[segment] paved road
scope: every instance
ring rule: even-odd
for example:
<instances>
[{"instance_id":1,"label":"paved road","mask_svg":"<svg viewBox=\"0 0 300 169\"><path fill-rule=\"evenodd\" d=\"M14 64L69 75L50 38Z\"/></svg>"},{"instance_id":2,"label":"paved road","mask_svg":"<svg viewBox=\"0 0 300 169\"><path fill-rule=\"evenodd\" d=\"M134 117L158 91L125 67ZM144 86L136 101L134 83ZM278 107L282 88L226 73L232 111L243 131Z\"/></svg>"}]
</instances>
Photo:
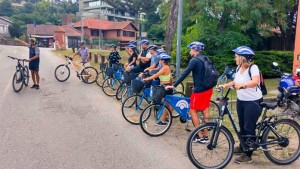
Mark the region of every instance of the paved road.
<instances>
[{"instance_id":1,"label":"paved road","mask_svg":"<svg viewBox=\"0 0 300 169\"><path fill-rule=\"evenodd\" d=\"M42 49L41 68L41 90L25 88L18 94L14 93L11 86L11 81L16 63L5 56L10 55L26 58L29 50L24 47L14 47L0 46L0 70L2 74L0 82L0 169L103 169L128 168L139 169L144 168L167 169L187 169L194 168L188 159L185 152L185 143L189 133L184 131L185 126L176 119L171 128L164 136L157 138L150 138L142 132L139 127L128 124L120 114L120 103L115 100L104 95L97 85L87 85L80 82L73 71L69 80L63 83L58 82L54 76L54 68L64 60L53 55L49 49ZM282 168L271 163L262 155L253 156L253 163L246 165L237 165L232 161L226 168L233 169L241 167L245 169L259 168L272 169ZM286 169L300 168L300 159L294 163L284 168Z\"/></svg>"},{"instance_id":2,"label":"paved road","mask_svg":"<svg viewBox=\"0 0 300 169\"><path fill-rule=\"evenodd\" d=\"M0 84L0 168L7 169L17 168L28 169L97 169L101 168L105 169L112 168L159 168L163 169L170 168L193 168L188 159L178 149L159 139L146 136L137 126L133 126L124 121L120 113L120 104L112 98L109 98L102 93L96 85L88 85L84 84L77 79L73 71L71 77L67 82L61 83L56 80L53 74L55 67L63 61L59 58L51 54L50 50L46 49L41 49L41 89L37 90L28 88L24 88L19 94L14 93L11 86L11 80L14 70L15 62L6 57L8 55L27 58L28 49L24 47L12 47L0 46L0 71L2 74Z\"/></svg>"}]
</instances>

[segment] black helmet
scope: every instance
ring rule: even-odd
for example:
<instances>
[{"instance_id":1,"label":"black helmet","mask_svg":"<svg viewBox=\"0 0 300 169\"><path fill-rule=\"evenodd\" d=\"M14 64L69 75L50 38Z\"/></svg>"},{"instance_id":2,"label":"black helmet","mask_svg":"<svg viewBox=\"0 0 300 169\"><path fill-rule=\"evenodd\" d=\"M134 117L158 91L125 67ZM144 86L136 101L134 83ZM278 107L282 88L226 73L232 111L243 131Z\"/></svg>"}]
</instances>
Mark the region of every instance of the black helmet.
<instances>
[{"instance_id":1,"label":"black helmet","mask_svg":"<svg viewBox=\"0 0 300 169\"><path fill-rule=\"evenodd\" d=\"M111 44L110 47L112 48L116 48L117 46L113 44Z\"/></svg>"},{"instance_id":2,"label":"black helmet","mask_svg":"<svg viewBox=\"0 0 300 169\"><path fill-rule=\"evenodd\" d=\"M158 48L156 45L150 45L148 48L148 50L152 50L156 51Z\"/></svg>"},{"instance_id":3,"label":"black helmet","mask_svg":"<svg viewBox=\"0 0 300 169\"><path fill-rule=\"evenodd\" d=\"M85 45L85 42L83 40L81 43L80 41L80 46Z\"/></svg>"},{"instance_id":4,"label":"black helmet","mask_svg":"<svg viewBox=\"0 0 300 169\"><path fill-rule=\"evenodd\" d=\"M30 41L32 45L36 45L37 43L35 38L30 38Z\"/></svg>"}]
</instances>

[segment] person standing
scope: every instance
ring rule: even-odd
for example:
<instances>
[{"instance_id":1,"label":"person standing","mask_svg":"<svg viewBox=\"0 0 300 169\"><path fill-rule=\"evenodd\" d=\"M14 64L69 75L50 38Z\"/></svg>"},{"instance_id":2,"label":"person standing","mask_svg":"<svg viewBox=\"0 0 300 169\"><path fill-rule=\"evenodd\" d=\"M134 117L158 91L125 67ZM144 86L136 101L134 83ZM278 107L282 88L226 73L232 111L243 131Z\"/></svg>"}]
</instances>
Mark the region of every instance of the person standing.
<instances>
[{"instance_id":1,"label":"person standing","mask_svg":"<svg viewBox=\"0 0 300 169\"><path fill-rule=\"evenodd\" d=\"M31 74L33 82L33 86L30 88L34 89L38 89L40 88L39 84L40 80L39 72L40 54L40 50L37 46L37 43L35 39L30 39L29 50L29 59L27 60L29 63L29 69L31 72Z\"/></svg>"},{"instance_id":2,"label":"person standing","mask_svg":"<svg viewBox=\"0 0 300 169\"><path fill-rule=\"evenodd\" d=\"M203 83L204 79L205 66L203 60L207 59L207 56L203 55L202 53L204 49L205 45L203 43L195 41L191 43L188 47L190 50L190 54L192 58L190 61L188 66L178 79L174 84L173 86L169 86L165 88L167 89L177 87L192 71L194 85L193 90L193 92L190 98L190 114L192 118L193 125L196 127L200 125L200 121L198 116L197 111L202 111L202 113L204 117L204 122L208 122L209 118L209 114L208 110L210 105L210 100L213 92L213 88L206 88ZM208 143L209 142L207 130L204 130L204 131L200 133L194 138L194 142L204 143Z\"/></svg>"},{"instance_id":3,"label":"person standing","mask_svg":"<svg viewBox=\"0 0 300 169\"><path fill-rule=\"evenodd\" d=\"M77 54L81 56L81 60L83 61L81 61L82 65L83 68L89 66L90 66L90 60L89 53L89 49L86 47L85 42L81 42L80 45L80 47L76 53L74 53L71 57L73 58L76 54L77 56ZM88 75L88 72L84 71L83 74L86 76L84 77L87 82L89 77L85 75Z\"/></svg>"},{"instance_id":4,"label":"person standing","mask_svg":"<svg viewBox=\"0 0 300 169\"><path fill-rule=\"evenodd\" d=\"M234 80L226 84L218 86L222 88L234 87L237 91L237 100L236 104L239 122L240 130L240 135L255 135L256 124L262 112L262 108L260 104L263 100L262 92L258 86L260 82L260 72L258 66L253 63L253 58L255 54L252 49L246 46L242 46L232 50L235 54L235 60L238 67L235 76ZM243 154L234 161L239 164L244 163L252 163L252 157L253 151L243 151L240 145L234 149L234 154ZM254 138L250 137L245 137L245 142L255 142Z\"/></svg>"}]
</instances>

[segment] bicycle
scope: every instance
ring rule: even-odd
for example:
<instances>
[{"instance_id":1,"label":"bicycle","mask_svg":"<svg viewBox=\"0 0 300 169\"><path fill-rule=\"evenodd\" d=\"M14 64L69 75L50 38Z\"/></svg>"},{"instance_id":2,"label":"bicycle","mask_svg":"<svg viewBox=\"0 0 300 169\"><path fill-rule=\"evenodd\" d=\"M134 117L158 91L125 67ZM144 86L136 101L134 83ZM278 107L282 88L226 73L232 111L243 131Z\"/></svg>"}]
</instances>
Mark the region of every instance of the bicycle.
<instances>
[{"instance_id":1,"label":"bicycle","mask_svg":"<svg viewBox=\"0 0 300 169\"><path fill-rule=\"evenodd\" d=\"M105 79L102 85L102 89L104 93L108 96L116 96L117 90L120 86L123 79L122 75L123 69L119 64L113 64L112 67L107 67L106 69L106 73L105 73L108 78Z\"/></svg>"},{"instance_id":2,"label":"bicycle","mask_svg":"<svg viewBox=\"0 0 300 169\"><path fill-rule=\"evenodd\" d=\"M102 87L102 85L104 81L107 77L106 73L104 72L106 72L107 64L105 63L101 63L100 65L100 69L98 75L97 73L97 77L96 84L100 87Z\"/></svg>"},{"instance_id":3,"label":"bicycle","mask_svg":"<svg viewBox=\"0 0 300 169\"><path fill-rule=\"evenodd\" d=\"M138 73L126 72L125 70L123 73L123 77L122 82L118 89L117 88L116 97L117 100L121 100L122 103L129 97L133 95L131 83L131 81L135 79L138 75Z\"/></svg>"},{"instance_id":4,"label":"bicycle","mask_svg":"<svg viewBox=\"0 0 300 169\"><path fill-rule=\"evenodd\" d=\"M66 64L62 64L56 67L55 72L55 77L59 82L63 82L67 80L70 76L70 69L68 65L71 65L72 67L76 72L77 77L85 83L90 84L95 82L98 74L98 72L95 68L90 66L86 67L84 62L83 65L80 64L73 61L73 58L69 57L70 56L65 56L66 60ZM75 68L74 64L82 68L81 73L78 72L81 71Z\"/></svg>"},{"instance_id":5,"label":"bicycle","mask_svg":"<svg viewBox=\"0 0 300 169\"><path fill-rule=\"evenodd\" d=\"M20 92L23 87L23 85L28 86L29 80L29 72L28 67L24 62L28 61L25 59L21 59L10 56L6 56L14 60L17 60L17 63L16 70L13 77L12 84L13 89L16 93Z\"/></svg>"},{"instance_id":6,"label":"bicycle","mask_svg":"<svg viewBox=\"0 0 300 169\"><path fill-rule=\"evenodd\" d=\"M221 112L219 118L214 122L207 123L199 126L191 133L187 141L186 147L188 156L193 165L199 168L224 168L231 161L233 154L235 142L230 130L223 125L224 117L227 114L241 144L242 149L245 151L261 149L269 160L274 163L280 165L287 165L297 160L300 154L299 142L300 134L300 126L294 121L290 119L282 119L278 120L278 115L272 115L267 118L267 111L271 109L273 110L277 107L277 103L266 103L262 102L261 105L263 109L263 113L262 118L257 125L257 134L252 136L248 135L241 135L240 130L228 105L228 95L232 88L229 88L225 96L219 97L218 100L222 102ZM206 129L210 129L208 130L210 140L208 144L193 143L193 139L197 134ZM276 157L276 155L291 156L284 160L282 157ZM277 153L276 151L285 150L289 150L286 152L281 152ZM290 134L288 133L293 134L289 137L285 135ZM282 134L281 131L286 132L286 134ZM288 146L295 146L295 148L291 148ZM294 129L294 131L290 131L290 129Z\"/></svg>"},{"instance_id":7,"label":"bicycle","mask_svg":"<svg viewBox=\"0 0 300 169\"><path fill-rule=\"evenodd\" d=\"M190 98L178 96L170 95L163 96L165 91L164 87L158 86L160 87L154 87L152 98L154 102L144 109L140 117L140 126L145 133L150 136L160 136L167 132L171 126L172 122L172 112L167 106L167 102L173 110L179 114L180 120L182 123L186 123L186 129L188 132L188 125L187 121L192 120L189 114L190 106L189 108ZM209 110L210 114L210 120L213 120L220 115L219 114L220 110L218 104L213 101L210 101L210 106ZM166 125L160 126L156 124L162 117L164 112L167 113L166 118L167 116ZM198 116L203 122L204 120L204 116ZM160 101L164 98L163 102Z\"/></svg>"}]
</instances>

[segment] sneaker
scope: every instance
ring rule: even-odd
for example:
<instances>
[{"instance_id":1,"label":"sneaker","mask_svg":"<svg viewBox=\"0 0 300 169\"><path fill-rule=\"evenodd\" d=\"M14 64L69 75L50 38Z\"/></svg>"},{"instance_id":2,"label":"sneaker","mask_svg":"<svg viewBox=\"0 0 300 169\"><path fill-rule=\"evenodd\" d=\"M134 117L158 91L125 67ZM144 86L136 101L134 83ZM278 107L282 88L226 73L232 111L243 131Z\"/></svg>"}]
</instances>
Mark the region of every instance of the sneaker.
<instances>
[{"instance_id":1,"label":"sneaker","mask_svg":"<svg viewBox=\"0 0 300 169\"><path fill-rule=\"evenodd\" d=\"M36 88L37 90L40 89L39 85L36 85Z\"/></svg>"},{"instance_id":2,"label":"sneaker","mask_svg":"<svg viewBox=\"0 0 300 169\"><path fill-rule=\"evenodd\" d=\"M234 154L243 154L245 152L240 148L242 147L235 147L234 150Z\"/></svg>"},{"instance_id":3,"label":"sneaker","mask_svg":"<svg viewBox=\"0 0 300 169\"><path fill-rule=\"evenodd\" d=\"M155 124L157 126L166 126L168 124L165 122L160 121Z\"/></svg>"},{"instance_id":4,"label":"sneaker","mask_svg":"<svg viewBox=\"0 0 300 169\"><path fill-rule=\"evenodd\" d=\"M37 87L36 86L35 84L31 87L29 87L33 89Z\"/></svg>"},{"instance_id":5,"label":"sneaker","mask_svg":"<svg viewBox=\"0 0 300 169\"><path fill-rule=\"evenodd\" d=\"M244 154L242 155L234 161L238 164L247 164L252 162L252 158L247 156L248 155Z\"/></svg>"},{"instance_id":6,"label":"sneaker","mask_svg":"<svg viewBox=\"0 0 300 169\"><path fill-rule=\"evenodd\" d=\"M199 143L206 144L209 142L208 136L203 136L205 137L200 138Z\"/></svg>"},{"instance_id":7,"label":"sneaker","mask_svg":"<svg viewBox=\"0 0 300 169\"><path fill-rule=\"evenodd\" d=\"M193 143L198 143L200 140L201 139L199 135L198 134L196 135L195 136L193 140Z\"/></svg>"}]
</instances>

